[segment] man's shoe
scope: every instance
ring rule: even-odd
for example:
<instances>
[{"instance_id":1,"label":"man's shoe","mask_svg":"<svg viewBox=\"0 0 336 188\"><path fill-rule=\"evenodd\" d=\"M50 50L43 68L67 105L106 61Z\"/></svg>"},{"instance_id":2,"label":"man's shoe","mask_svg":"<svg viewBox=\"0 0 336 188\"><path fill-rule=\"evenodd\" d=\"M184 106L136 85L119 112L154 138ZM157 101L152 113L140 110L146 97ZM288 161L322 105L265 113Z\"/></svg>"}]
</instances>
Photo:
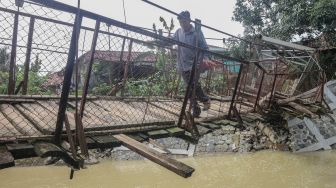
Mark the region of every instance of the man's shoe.
<instances>
[{"instance_id":1,"label":"man's shoe","mask_svg":"<svg viewBox=\"0 0 336 188\"><path fill-rule=\"evenodd\" d=\"M203 110L205 110L205 111L210 109L211 103L210 99L202 104L204 105Z\"/></svg>"}]
</instances>

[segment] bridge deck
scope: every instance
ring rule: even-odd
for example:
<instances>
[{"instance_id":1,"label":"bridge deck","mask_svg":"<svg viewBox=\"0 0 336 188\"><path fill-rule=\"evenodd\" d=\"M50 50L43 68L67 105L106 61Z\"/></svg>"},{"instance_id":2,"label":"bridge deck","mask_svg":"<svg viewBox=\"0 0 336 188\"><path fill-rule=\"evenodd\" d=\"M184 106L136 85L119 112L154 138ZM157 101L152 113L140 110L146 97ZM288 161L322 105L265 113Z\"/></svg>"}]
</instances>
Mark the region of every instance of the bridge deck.
<instances>
[{"instance_id":1,"label":"bridge deck","mask_svg":"<svg viewBox=\"0 0 336 188\"><path fill-rule=\"evenodd\" d=\"M156 129L160 126L173 126L178 119L183 101L176 99L159 99L155 100L123 99L114 100L97 98L87 100L85 111L84 110L83 125L86 132L94 132L115 131L119 132L136 131L140 131L143 129ZM0 104L0 140L7 139L14 139L22 137L37 137L47 135L52 135L55 128L59 104L59 99L36 99L25 101L14 101L8 102L7 98L5 103L3 100ZM211 109L207 111L202 111L201 115L199 119L210 118L226 115L230 104L217 101L212 101ZM75 129L75 121L74 117L75 109L75 100L69 100L67 108L67 113L71 129Z\"/></svg>"}]
</instances>

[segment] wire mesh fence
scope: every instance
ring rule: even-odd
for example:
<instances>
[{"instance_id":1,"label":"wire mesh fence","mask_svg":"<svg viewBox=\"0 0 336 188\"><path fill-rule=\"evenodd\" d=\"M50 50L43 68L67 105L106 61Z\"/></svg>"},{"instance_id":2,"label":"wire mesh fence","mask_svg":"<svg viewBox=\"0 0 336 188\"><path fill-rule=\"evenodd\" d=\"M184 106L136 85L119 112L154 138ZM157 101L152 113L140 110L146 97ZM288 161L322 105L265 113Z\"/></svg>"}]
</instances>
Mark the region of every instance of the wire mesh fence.
<instances>
[{"instance_id":1,"label":"wire mesh fence","mask_svg":"<svg viewBox=\"0 0 336 188\"><path fill-rule=\"evenodd\" d=\"M201 112L199 120L220 117L229 114L234 106L240 112L252 111L261 106L267 106L275 95L290 96L296 95L321 85L324 81L323 74L314 56L310 52L276 47L272 44L260 43L256 46L243 40L249 50L240 51L249 61L229 57L225 49L221 48L213 51L199 48L170 38L170 31L166 32L145 29L126 24L54 1L26 0L21 7L16 5L14 0L1 0L0 6L0 140L7 140L31 137L53 136L60 131L64 135L66 127L74 131L80 122L87 134L103 134L151 130L174 126L186 110L191 112L190 102L186 96L188 86L195 84L184 79L176 65L179 47L191 49L194 53L203 51L213 61L211 68L197 70L196 76L211 100L211 108ZM200 107L205 107L205 104L199 103Z\"/></svg>"},{"instance_id":2,"label":"wire mesh fence","mask_svg":"<svg viewBox=\"0 0 336 188\"><path fill-rule=\"evenodd\" d=\"M196 48L172 40L156 33L125 24L100 16L93 16L87 12L83 12L81 22L75 19L77 9L69 6L62 8L52 3L47 6L33 1L24 1L23 7L16 7L14 0L2 0L0 4L0 27L1 71L0 138L5 140L26 137L51 136L55 134L56 125L61 116L67 116L69 121L64 123L72 130L76 129L76 116L82 107L84 111L81 119L85 131L100 134L111 132L138 131L174 126L180 115L186 90L186 85L176 67L177 50L176 45L181 45L187 48ZM217 64L214 68L203 71L200 75L200 82L212 100L210 109L201 113L200 118L208 118L224 116L228 112L239 69L240 64L233 61L226 63L221 54L212 53L212 58L217 60ZM68 94L65 88L68 71L71 77ZM14 84L9 83L9 74L12 70ZM66 112L62 115L61 106L66 107ZM70 56L77 56L74 62ZM73 70L67 66L74 64ZM79 25L80 30L74 30ZM15 68L10 70L10 65ZM65 101L63 95L67 97ZM88 98L82 100L84 96Z\"/></svg>"}]
</instances>

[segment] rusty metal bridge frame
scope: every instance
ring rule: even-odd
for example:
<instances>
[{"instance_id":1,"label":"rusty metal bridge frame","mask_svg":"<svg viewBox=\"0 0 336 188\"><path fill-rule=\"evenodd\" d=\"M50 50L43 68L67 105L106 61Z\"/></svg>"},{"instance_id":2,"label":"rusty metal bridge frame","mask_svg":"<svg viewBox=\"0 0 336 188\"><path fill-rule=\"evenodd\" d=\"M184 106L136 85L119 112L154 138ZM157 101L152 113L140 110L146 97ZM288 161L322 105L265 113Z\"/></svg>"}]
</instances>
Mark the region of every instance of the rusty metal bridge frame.
<instances>
[{"instance_id":1,"label":"rusty metal bridge frame","mask_svg":"<svg viewBox=\"0 0 336 188\"><path fill-rule=\"evenodd\" d=\"M302 92L299 88L312 72L320 74L317 80L312 80L310 87L317 86L324 83L323 73L314 57L314 50L309 48L265 37L256 43L237 38L250 46L250 60L246 61L183 43L164 36L154 31L130 25L87 11L55 1L33 0L25 0L23 5L14 4L14 0L3 0L0 5L0 31L1 35L0 46L10 48L10 57L8 61L8 80L7 95L1 95L0 114L0 140L4 141L20 139L39 138L54 138L55 143L59 144L64 137L75 129L80 138L86 135L99 135L160 129L176 126L191 130L194 123L194 118L187 114L188 97L193 81L193 75L190 80L186 91L179 91L172 95L160 94L110 96L90 95L90 83L92 72L98 52L120 51L119 60L124 63L122 82L124 87L128 80L128 64L137 61L131 52L147 52L153 43L147 41L158 41L153 45L159 49L164 49L172 53L176 50L161 44L177 45L197 51L207 53L216 59L234 62L234 67L239 66L239 73L232 73L230 65L223 63L221 67L207 72L205 78L200 79L210 86L208 92L217 94L212 96L212 108L206 112L202 112L202 117L197 121L205 121L218 118L238 118L241 112L255 111L261 108L268 108L261 104L265 101L271 101L275 94L290 96ZM64 70L61 96L46 96L29 90L29 72L33 61L39 55L42 62L42 68L45 72L41 71L38 75L49 76L54 70ZM78 84L73 89L74 73L77 80L81 73L76 66L80 55L89 53L83 85L79 88ZM196 20L195 24L197 28L211 29L227 36L233 36L202 24ZM223 81L219 83L221 92L213 92L210 88L216 88L213 80L220 77ZM22 80L18 80L18 65L22 65ZM294 83L286 83L287 77L293 77ZM115 44L116 49L111 49L111 43ZM177 91L179 86L174 80L175 86ZM79 91L82 91L81 96L77 97ZM177 74L172 79L177 80ZM128 93L125 88L122 93ZM322 90L317 95L322 95ZM288 73L293 69L294 73ZM16 95L21 91L21 95ZM189 122L190 126L185 126Z\"/></svg>"}]
</instances>

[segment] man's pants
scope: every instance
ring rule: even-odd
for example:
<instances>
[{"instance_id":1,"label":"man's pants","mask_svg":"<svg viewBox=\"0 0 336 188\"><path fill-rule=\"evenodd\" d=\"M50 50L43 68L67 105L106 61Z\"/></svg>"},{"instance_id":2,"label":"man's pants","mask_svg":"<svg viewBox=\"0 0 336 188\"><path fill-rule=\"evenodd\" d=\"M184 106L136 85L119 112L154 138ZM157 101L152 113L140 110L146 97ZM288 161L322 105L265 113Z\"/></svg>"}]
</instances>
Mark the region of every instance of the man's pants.
<instances>
[{"instance_id":1,"label":"man's pants","mask_svg":"<svg viewBox=\"0 0 336 188\"><path fill-rule=\"evenodd\" d=\"M194 78L194 82L196 86L195 89L196 101L195 99L194 104L197 104L196 100L198 100L202 102L205 102L209 100L209 98L204 92L202 88L200 83L199 82L200 74L198 73L197 72ZM185 85L187 88L191 74L191 71L182 71L182 77ZM193 92L193 88L191 88L191 90L189 94L189 99L191 99Z\"/></svg>"}]
</instances>

